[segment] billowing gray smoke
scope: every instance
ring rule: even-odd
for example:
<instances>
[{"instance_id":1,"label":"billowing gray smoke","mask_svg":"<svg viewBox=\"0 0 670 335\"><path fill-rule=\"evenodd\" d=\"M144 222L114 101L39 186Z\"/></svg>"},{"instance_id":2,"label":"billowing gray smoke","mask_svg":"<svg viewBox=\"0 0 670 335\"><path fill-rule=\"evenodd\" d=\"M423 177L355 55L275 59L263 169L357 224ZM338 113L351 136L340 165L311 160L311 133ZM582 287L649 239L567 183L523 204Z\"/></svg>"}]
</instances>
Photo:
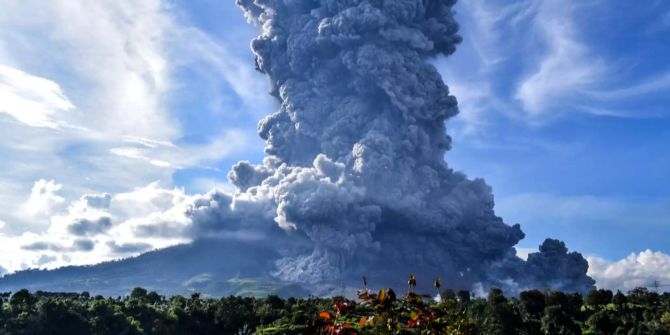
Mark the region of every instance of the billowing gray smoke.
<instances>
[{"instance_id":1,"label":"billowing gray smoke","mask_svg":"<svg viewBox=\"0 0 670 335\"><path fill-rule=\"evenodd\" d=\"M453 0L236 0L249 20L262 27L262 34L252 42L258 70L270 76L271 93L280 104L279 110L260 121L258 131L266 143L266 157L260 166L240 161L228 175L238 190L237 194L212 193L199 200L191 212L198 233L240 236L276 244L282 256L271 273L280 279L303 283L350 281L366 273L377 285L399 286L411 271L428 281L438 274L457 287L466 287L478 282L485 286L528 287L548 287L579 291L588 290L594 282L586 276L586 263L580 254L568 254L562 242L548 240L526 263L515 256L514 245L525 236L518 225L508 226L495 214L492 190L482 179L471 180L449 168L443 158L452 141L446 134L445 121L458 113L457 104L435 68L427 62L430 58L453 53L461 40L452 10ZM544 272L560 264L560 273Z\"/></svg>"}]
</instances>

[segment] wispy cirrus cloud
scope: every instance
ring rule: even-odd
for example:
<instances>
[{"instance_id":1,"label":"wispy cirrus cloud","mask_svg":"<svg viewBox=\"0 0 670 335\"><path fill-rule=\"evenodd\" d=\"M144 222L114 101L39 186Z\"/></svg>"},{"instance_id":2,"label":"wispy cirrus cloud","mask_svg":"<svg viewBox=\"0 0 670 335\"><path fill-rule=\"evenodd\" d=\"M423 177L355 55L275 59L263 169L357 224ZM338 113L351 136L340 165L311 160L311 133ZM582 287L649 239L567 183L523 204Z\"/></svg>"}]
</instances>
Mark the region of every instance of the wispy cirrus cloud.
<instances>
[{"instance_id":1,"label":"wispy cirrus cloud","mask_svg":"<svg viewBox=\"0 0 670 335\"><path fill-rule=\"evenodd\" d=\"M222 134L204 144L184 144L179 146L169 143L151 143L132 141L132 143L138 144L130 147L127 142L124 146L110 148L110 152L115 155L120 157L142 161L157 167L176 169L182 169L191 167L208 168L212 168L211 164L234 153L238 153L256 150L258 151L262 148L252 145L257 142L252 141L248 132L238 129L226 129Z\"/></svg>"},{"instance_id":2,"label":"wispy cirrus cloud","mask_svg":"<svg viewBox=\"0 0 670 335\"><path fill-rule=\"evenodd\" d=\"M543 1L529 0L510 3L496 0L477 0L459 3L457 15L465 38L457 53L448 59L435 61L439 69L459 100L461 114L453 122L456 134L471 135L484 131L501 118L523 122L532 126L541 126L574 114L588 114L611 117L642 118L669 116L666 106L669 101L666 92L670 86L665 74L670 71L670 65L649 71L630 71L634 67L639 67L638 55L626 48L613 49L602 43L592 43L600 37L589 25L595 17L602 16L613 4L603 1ZM663 11L654 15L659 22L663 22Z\"/></svg>"},{"instance_id":3,"label":"wispy cirrus cloud","mask_svg":"<svg viewBox=\"0 0 670 335\"><path fill-rule=\"evenodd\" d=\"M60 84L70 88L69 98L80 112L76 117L78 125L108 134L133 135L149 138L165 139L175 135L178 130L166 110L165 94L169 88L169 66L166 59L165 36L176 27L162 2L157 0L84 2L59 0L46 3L38 1L8 1L3 2L3 12L7 13L0 18L2 46L11 48L2 52L8 59L0 60L30 73L42 73L51 78L65 78ZM37 31L45 34L31 34Z\"/></svg>"},{"instance_id":4,"label":"wispy cirrus cloud","mask_svg":"<svg viewBox=\"0 0 670 335\"><path fill-rule=\"evenodd\" d=\"M0 64L0 112L12 117L16 121L27 126L35 127L58 128L62 123L55 118L58 113L70 111L75 108L71 101L66 97L58 83L45 78L34 76L14 68Z\"/></svg>"},{"instance_id":5,"label":"wispy cirrus cloud","mask_svg":"<svg viewBox=\"0 0 670 335\"><path fill-rule=\"evenodd\" d=\"M245 106L245 111L250 117L255 118L272 111L274 102L270 98L265 78L255 71L250 58L244 60L239 54L239 50L232 52L235 48L229 45L230 42L210 35L200 30L191 27L180 31L179 39L190 43L191 48L182 55L187 62L197 67L205 67L207 74L214 82L223 82L232 90Z\"/></svg>"},{"instance_id":6,"label":"wispy cirrus cloud","mask_svg":"<svg viewBox=\"0 0 670 335\"><path fill-rule=\"evenodd\" d=\"M521 103L522 109L526 116L530 120L540 119L548 113L555 113L556 106L567 100L580 100L583 91L600 83L604 78L605 73L608 69L604 61L576 37L579 35L578 28L571 18L576 5L569 2L555 1L543 1L537 6L537 10L529 23L534 32L538 34L540 43L544 45L545 50L540 58L535 61L528 75L522 78L518 85L515 96Z\"/></svg>"},{"instance_id":7,"label":"wispy cirrus cloud","mask_svg":"<svg viewBox=\"0 0 670 335\"><path fill-rule=\"evenodd\" d=\"M0 110L18 122L0 122L0 154L5 158L0 180L14 187L11 193L1 196L9 204L20 203L22 194L31 188L34 179L57 180L66 185L62 198L68 199L80 192L101 188L129 187L158 179L169 180L169 172L144 170L115 161L117 157L108 150L129 138L139 138L157 142L172 140L180 135L179 127L168 109L167 93L170 87L168 55L164 36L178 27L161 1L148 0L134 1L105 1L89 2L56 0L50 2L6 0L2 2L3 11L0 15L0 64L4 64L0 78L0 96L13 99L0 99ZM0 216L7 221L8 231L21 231L31 223L3 210Z\"/></svg>"}]
</instances>

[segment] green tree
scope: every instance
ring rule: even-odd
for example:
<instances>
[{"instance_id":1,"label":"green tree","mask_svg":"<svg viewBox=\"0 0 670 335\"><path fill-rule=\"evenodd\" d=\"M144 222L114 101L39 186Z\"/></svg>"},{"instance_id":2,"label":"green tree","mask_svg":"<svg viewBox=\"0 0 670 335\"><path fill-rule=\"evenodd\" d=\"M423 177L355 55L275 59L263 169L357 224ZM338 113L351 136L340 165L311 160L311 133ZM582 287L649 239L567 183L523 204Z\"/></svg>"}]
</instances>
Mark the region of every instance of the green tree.
<instances>
[{"instance_id":1,"label":"green tree","mask_svg":"<svg viewBox=\"0 0 670 335\"><path fill-rule=\"evenodd\" d=\"M10 299L9 304L13 311L20 312L31 312L33 309L38 299L32 295L27 289L23 289L16 292Z\"/></svg>"},{"instance_id":2,"label":"green tree","mask_svg":"<svg viewBox=\"0 0 670 335\"><path fill-rule=\"evenodd\" d=\"M514 335L518 335L523 323L521 317L504 296L502 290L492 287L487 298L487 321L484 326L484 328L487 334Z\"/></svg>"},{"instance_id":3,"label":"green tree","mask_svg":"<svg viewBox=\"0 0 670 335\"><path fill-rule=\"evenodd\" d=\"M520 300L528 318L529 319L534 319L539 320L541 317L545 307L545 297L543 293L538 290L522 291L520 295Z\"/></svg>"},{"instance_id":4,"label":"green tree","mask_svg":"<svg viewBox=\"0 0 670 335\"><path fill-rule=\"evenodd\" d=\"M131 292L130 297L134 299L143 300L145 300L147 297L147 290L143 288L139 287L135 287Z\"/></svg>"},{"instance_id":5,"label":"green tree","mask_svg":"<svg viewBox=\"0 0 670 335\"><path fill-rule=\"evenodd\" d=\"M586 323L589 328L590 329L601 334L612 334L616 331L619 326L619 323L616 316L606 309L603 309L590 316Z\"/></svg>"},{"instance_id":6,"label":"green tree","mask_svg":"<svg viewBox=\"0 0 670 335\"><path fill-rule=\"evenodd\" d=\"M90 327L87 319L76 311L78 305L73 301L69 301L65 302L57 300L53 301L48 299L39 304L38 311L38 318L35 322L39 323L39 328L43 330L40 333L54 335L82 335L91 333Z\"/></svg>"},{"instance_id":7,"label":"green tree","mask_svg":"<svg viewBox=\"0 0 670 335\"><path fill-rule=\"evenodd\" d=\"M466 304L470 302L470 292L466 290L459 290L457 293L458 301L464 304Z\"/></svg>"},{"instance_id":8,"label":"green tree","mask_svg":"<svg viewBox=\"0 0 670 335\"><path fill-rule=\"evenodd\" d=\"M594 306L601 306L606 305L612 302L613 296L612 291L603 289L594 289L589 292L586 296L585 301L587 305Z\"/></svg>"},{"instance_id":9,"label":"green tree","mask_svg":"<svg viewBox=\"0 0 670 335\"><path fill-rule=\"evenodd\" d=\"M541 329L544 334L577 335L582 333L580 328L570 317L566 312L561 305L552 305L545 308L544 314L541 320Z\"/></svg>"},{"instance_id":10,"label":"green tree","mask_svg":"<svg viewBox=\"0 0 670 335\"><path fill-rule=\"evenodd\" d=\"M612 303L618 307L618 308L622 308L628 301L627 302L627 297L620 291L618 290L616 294L614 295L612 299Z\"/></svg>"}]
</instances>

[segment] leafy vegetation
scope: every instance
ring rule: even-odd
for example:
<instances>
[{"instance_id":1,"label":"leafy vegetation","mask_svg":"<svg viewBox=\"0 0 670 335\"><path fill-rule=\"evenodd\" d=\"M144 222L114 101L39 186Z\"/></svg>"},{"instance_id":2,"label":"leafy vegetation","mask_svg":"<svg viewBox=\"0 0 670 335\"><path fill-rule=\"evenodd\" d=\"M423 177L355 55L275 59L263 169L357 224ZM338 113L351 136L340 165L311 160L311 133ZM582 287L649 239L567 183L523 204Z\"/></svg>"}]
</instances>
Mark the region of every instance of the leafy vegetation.
<instances>
[{"instance_id":1,"label":"leafy vegetation","mask_svg":"<svg viewBox=\"0 0 670 335\"><path fill-rule=\"evenodd\" d=\"M505 297L500 289L492 289L486 298L475 298L467 291L440 290L440 282L436 279L434 296L417 294L414 290L416 279L410 278L408 292L400 297L391 289L372 291L366 287L360 291L357 301L340 297L330 298L284 299L273 295L262 298L231 296L219 299L205 298L194 292L190 297L176 296L168 298L142 288L136 288L126 297L106 298L87 294L34 292L20 290L12 294L8 292L0 294L0 334L262 334L269 335L292 334L560 334L670 334L670 293L659 294L640 288L626 294L597 289L584 296L552 291L525 291L518 297Z\"/></svg>"}]
</instances>

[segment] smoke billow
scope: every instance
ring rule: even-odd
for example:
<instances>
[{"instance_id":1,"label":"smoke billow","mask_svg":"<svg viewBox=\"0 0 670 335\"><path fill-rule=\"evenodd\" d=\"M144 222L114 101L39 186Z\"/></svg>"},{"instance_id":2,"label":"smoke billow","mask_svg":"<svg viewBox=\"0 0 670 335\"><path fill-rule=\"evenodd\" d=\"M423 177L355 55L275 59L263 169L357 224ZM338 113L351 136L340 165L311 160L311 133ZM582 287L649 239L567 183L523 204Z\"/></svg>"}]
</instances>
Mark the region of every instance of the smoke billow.
<instances>
[{"instance_id":1,"label":"smoke billow","mask_svg":"<svg viewBox=\"0 0 670 335\"><path fill-rule=\"evenodd\" d=\"M198 199L190 213L198 234L244 236L276 245L281 254L271 274L283 280L310 284L352 280L365 273L380 285L399 285L410 271L428 279L440 274L454 286L466 287L478 282L485 286L550 287L583 292L594 285L586 275L585 260L577 253L568 254L562 242L549 240L526 262L515 256L514 245L525 236L518 225L508 226L494 212L492 189L481 179L472 180L450 168L443 159L452 142L445 129L445 121L458 113L457 102L428 59L453 53L461 39L452 9L455 0L236 0L249 20L262 27L262 34L252 41L257 69L270 77L271 94L280 104L279 110L259 121L258 133L266 141L266 156L261 166L240 161L228 175L238 190L233 196L216 191Z\"/></svg>"}]
</instances>

